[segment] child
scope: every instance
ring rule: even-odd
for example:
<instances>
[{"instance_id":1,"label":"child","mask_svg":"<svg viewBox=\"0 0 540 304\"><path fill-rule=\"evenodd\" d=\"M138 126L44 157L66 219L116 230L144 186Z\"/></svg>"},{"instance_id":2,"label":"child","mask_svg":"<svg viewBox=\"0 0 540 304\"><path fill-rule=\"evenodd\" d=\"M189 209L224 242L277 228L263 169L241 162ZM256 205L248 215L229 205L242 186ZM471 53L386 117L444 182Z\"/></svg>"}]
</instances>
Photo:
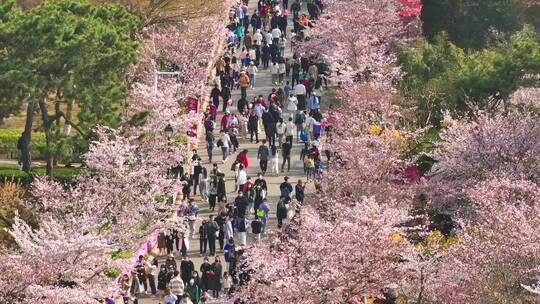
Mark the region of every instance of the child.
<instances>
[{"instance_id":1,"label":"child","mask_svg":"<svg viewBox=\"0 0 540 304\"><path fill-rule=\"evenodd\" d=\"M221 284L222 284L225 294L228 294L230 289L231 289L232 281L231 277L229 276L228 272L224 272L223 276L221 280Z\"/></svg>"}]
</instances>

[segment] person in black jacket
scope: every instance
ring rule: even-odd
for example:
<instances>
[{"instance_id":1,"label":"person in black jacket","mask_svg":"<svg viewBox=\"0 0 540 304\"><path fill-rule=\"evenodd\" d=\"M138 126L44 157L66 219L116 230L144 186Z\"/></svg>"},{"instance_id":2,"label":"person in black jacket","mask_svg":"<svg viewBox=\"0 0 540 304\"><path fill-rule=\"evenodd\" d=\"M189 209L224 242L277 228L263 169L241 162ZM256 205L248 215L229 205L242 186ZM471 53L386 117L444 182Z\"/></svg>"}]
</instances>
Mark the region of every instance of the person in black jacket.
<instances>
[{"instance_id":1,"label":"person in black jacket","mask_svg":"<svg viewBox=\"0 0 540 304\"><path fill-rule=\"evenodd\" d=\"M214 88L212 90L210 95L212 100L213 105L218 109L219 104L221 95L221 92L218 85L216 84Z\"/></svg>"},{"instance_id":2,"label":"person in black jacket","mask_svg":"<svg viewBox=\"0 0 540 304\"><path fill-rule=\"evenodd\" d=\"M226 201L226 190L224 178L224 174L220 173L222 174L219 174L219 178L217 188L217 195L218 203L222 203Z\"/></svg>"},{"instance_id":3,"label":"person in black jacket","mask_svg":"<svg viewBox=\"0 0 540 304\"><path fill-rule=\"evenodd\" d=\"M219 227L216 221L214 221L213 215L209 215L209 219L206 223L206 226L209 251L210 251L210 255L213 256L216 254L216 248L215 244L216 238L216 233L219 233L220 228Z\"/></svg>"},{"instance_id":4,"label":"person in black jacket","mask_svg":"<svg viewBox=\"0 0 540 304\"><path fill-rule=\"evenodd\" d=\"M228 86L226 84L224 87L223 85L221 92L221 96L223 100L223 104L222 109L223 107L223 112L226 112L228 104L229 99L231 99L231 92Z\"/></svg>"},{"instance_id":5,"label":"person in black jacket","mask_svg":"<svg viewBox=\"0 0 540 304\"><path fill-rule=\"evenodd\" d=\"M259 242L261 237L262 229L262 223L257 215L256 215L254 220L251 223L252 232L255 236L256 242Z\"/></svg>"},{"instance_id":6,"label":"person in black jacket","mask_svg":"<svg viewBox=\"0 0 540 304\"><path fill-rule=\"evenodd\" d=\"M304 200L304 193L305 185L304 185L302 180L298 180L298 182L295 186L295 197L299 204L302 204Z\"/></svg>"},{"instance_id":7,"label":"person in black jacket","mask_svg":"<svg viewBox=\"0 0 540 304\"><path fill-rule=\"evenodd\" d=\"M237 110L239 113L243 113L244 109L248 104L248 102L246 98L244 97L242 97L238 100L237 105Z\"/></svg>"},{"instance_id":8,"label":"person in black jacket","mask_svg":"<svg viewBox=\"0 0 540 304\"><path fill-rule=\"evenodd\" d=\"M192 181L188 173L185 173L183 177L180 179L183 183L184 182L182 191L183 195L183 199L185 200L190 198L191 187L192 185Z\"/></svg>"},{"instance_id":9,"label":"person in black jacket","mask_svg":"<svg viewBox=\"0 0 540 304\"><path fill-rule=\"evenodd\" d=\"M238 190L238 195L235 200L236 216L241 217L245 217L248 205L249 205L249 203L242 190Z\"/></svg>"},{"instance_id":10,"label":"person in black jacket","mask_svg":"<svg viewBox=\"0 0 540 304\"><path fill-rule=\"evenodd\" d=\"M255 113L254 111L250 111L250 113L248 119L248 130L250 134L250 141L253 142L253 137L255 134L256 143L259 143L258 132L258 122L259 118L258 117Z\"/></svg>"},{"instance_id":11,"label":"person in black jacket","mask_svg":"<svg viewBox=\"0 0 540 304\"><path fill-rule=\"evenodd\" d=\"M260 29L262 25L262 21L258 14L254 13L251 17L250 23L251 23L253 29L253 33L255 33L257 29Z\"/></svg>"},{"instance_id":12,"label":"person in black jacket","mask_svg":"<svg viewBox=\"0 0 540 304\"><path fill-rule=\"evenodd\" d=\"M283 198L282 197L278 203L276 211L276 215L278 223L278 228L282 228L283 224L283 218L284 220L287 216L287 207L285 203L285 199Z\"/></svg>"},{"instance_id":13,"label":"person in black jacket","mask_svg":"<svg viewBox=\"0 0 540 304\"><path fill-rule=\"evenodd\" d=\"M194 270L194 265L192 261L188 259L190 258L188 257L183 257L180 266L181 277L184 282L189 282L190 279L192 275L192 273L195 269Z\"/></svg>"},{"instance_id":14,"label":"person in black jacket","mask_svg":"<svg viewBox=\"0 0 540 304\"><path fill-rule=\"evenodd\" d=\"M218 225L219 229L218 239L220 248L220 250L223 250L225 244L224 243L224 236L225 221L227 220L226 215L226 214L222 212L217 217L216 215L215 221Z\"/></svg>"},{"instance_id":15,"label":"person in black jacket","mask_svg":"<svg viewBox=\"0 0 540 304\"><path fill-rule=\"evenodd\" d=\"M276 129L276 123L271 113L267 110L263 113L262 118L264 127L267 140L270 146L275 145Z\"/></svg>"},{"instance_id":16,"label":"person in black jacket","mask_svg":"<svg viewBox=\"0 0 540 304\"><path fill-rule=\"evenodd\" d=\"M199 228L199 232L200 248L200 256L203 256L205 253L206 255L207 247L207 242L208 236L206 222L204 219Z\"/></svg>"}]
</instances>

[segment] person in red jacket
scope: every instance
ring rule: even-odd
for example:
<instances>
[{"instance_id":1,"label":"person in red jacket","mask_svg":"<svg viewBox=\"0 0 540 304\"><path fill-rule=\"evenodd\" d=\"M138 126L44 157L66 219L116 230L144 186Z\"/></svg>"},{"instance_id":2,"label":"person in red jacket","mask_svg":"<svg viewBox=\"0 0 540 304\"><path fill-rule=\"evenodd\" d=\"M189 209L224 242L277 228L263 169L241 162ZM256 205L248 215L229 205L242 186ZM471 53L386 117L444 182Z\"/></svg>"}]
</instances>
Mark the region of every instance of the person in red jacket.
<instances>
[{"instance_id":1,"label":"person in red jacket","mask_svg":"<svg viewBox=\"0 0 540 304\"><path fill-rule=\"evenodd\" d=\"M247 169L248 167L248 150L244 149L243 151L238 154L237 159L238 162L243 165L243 167Z\"/></svg>"},{"instance_id":2,"label":"person in red jacket","mask_svg":"<svg viewBox=\"0 0 540 304\"><path fill-rule=\"evenodd\" d=\"M227 131L227 123L231 115L229 111L226 111L226 112L223 116L221 120L221 130Z\"/></svg>"}]
</instances>

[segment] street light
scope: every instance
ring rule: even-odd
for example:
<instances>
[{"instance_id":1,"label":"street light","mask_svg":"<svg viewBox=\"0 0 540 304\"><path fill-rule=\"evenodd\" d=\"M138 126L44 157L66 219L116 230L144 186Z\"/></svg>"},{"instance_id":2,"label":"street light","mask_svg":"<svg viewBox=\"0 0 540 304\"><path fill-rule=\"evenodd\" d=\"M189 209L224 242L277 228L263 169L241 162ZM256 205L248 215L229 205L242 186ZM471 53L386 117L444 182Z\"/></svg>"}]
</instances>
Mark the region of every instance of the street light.
<instances>
[{"instance_id":1,"label":"street light","mask_svg":"<svg viewBox=\"0 0 540 304\"><path fill-rule=\"evenodd\" d=\"M170 139L172 137L173 133L173 129L171 125L169 124L165 127L164 132L165 134L168 139Z\"/></svg>"}]
</instances>

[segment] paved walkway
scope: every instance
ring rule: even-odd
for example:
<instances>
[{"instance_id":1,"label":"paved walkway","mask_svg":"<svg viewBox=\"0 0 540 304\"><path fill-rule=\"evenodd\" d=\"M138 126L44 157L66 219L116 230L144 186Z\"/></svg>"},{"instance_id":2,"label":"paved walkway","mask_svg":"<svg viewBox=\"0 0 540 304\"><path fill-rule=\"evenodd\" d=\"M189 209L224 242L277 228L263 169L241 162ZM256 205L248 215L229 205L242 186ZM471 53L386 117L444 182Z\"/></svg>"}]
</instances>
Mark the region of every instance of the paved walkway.
<instances>
[{"instance_id":1,"label":"paved walkway","mask_svg":"<svg viewBox=\"0 0 540 304\"><path fill-rule=\"evenodd\" d=\"M271 214L267 225L272 229L276 229L277 223L275 212L280 193L279 186L283 181L284 176L290 176L289 182L294 186L300 178L305 181L303 170L303 164L299 158L300 152L303 146L303 143L298 144L295 139L293 142L293 148L291 154L291 168L290 172L280 173L276 176L272 176L268 171L265 177L268 185L268 194L267 198L271 208ZM236 196L234 182L234 173L230 169L232 164L236 158L236 154L230 155L226 163L222 165L221 158L221 148L214 148L213 157L213 161L219 165L219 169L226 175L226 181L227 197L228 201L233 201ZM272 84L269 69L263 69L261 64L256 80L256 88L248 90L248 101L252 100L254 96L263 95L265 100L273 88L278 88ZM254 180L259 170L259 163L256 157L258 146L255 142L250 143L249 139L239 137L240 147L238 152L248 148L249 162L247 173ZM199 256L199 241L198 237L190 240L188 255L195 265L195 270L199 271L203 258ZM196 232L203 219L207 219L209 214L217 214L210 211L208 203L202 201L199 195L195 196L196 202L201 211L196 224ZM212 164L208 160L206 152L206 143L203 135L198 146L198 152L203 160L202 165L206 167L209 172L212 168ZM240 98L240 90L234 90L232 99L235 103L227 108L233 113L237 113L236 107L236 103ZM140 304L160 303L162 299L154 298L139 299ZM285 51L285 58L292 57L290 44L287 40ZM249 4L249 12L253 12L257 6L257 2L253 0ZM307 184L306 189L306 194L314 192L313 184ZM289 32L287 36L290 37L290 31L292 28L292 15L289 21ZM248 233L248 246L253 242L251 233ZM222 113L219 113L216 123L220 125ZM221 257L224 263L223 252L217 250L217 255ZM219 137L219 126L214 132L216 139ZM180 262L179 253L175 252L178 266ZM222 303L223 300L215 300L209 303ZM264 132L261 131L260 138L264 138ZM164 257L160 257L159 262L164 261ZM282 159L280 154L280 169ZM216 240L216 244L219 250L219 244ZM286 77L286 81L291 79Z\"/></svg>"}]
</instances>

